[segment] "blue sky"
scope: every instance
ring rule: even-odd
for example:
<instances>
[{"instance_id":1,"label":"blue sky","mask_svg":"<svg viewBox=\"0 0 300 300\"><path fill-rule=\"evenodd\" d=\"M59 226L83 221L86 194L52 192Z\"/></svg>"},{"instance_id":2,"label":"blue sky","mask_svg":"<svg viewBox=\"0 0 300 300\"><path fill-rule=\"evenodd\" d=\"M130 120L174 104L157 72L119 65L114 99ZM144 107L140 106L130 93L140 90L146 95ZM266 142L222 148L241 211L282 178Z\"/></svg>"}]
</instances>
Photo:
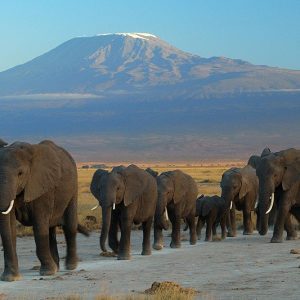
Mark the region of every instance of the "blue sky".
<instances>
[{"instance_id":1,"label":"blue sky","mask_svg":"<svg viewBox=\"0 0 300 300\"><path fill-rule=\"evenodd\" d=\"M206 57L215 56L223 56L243 59L256 64L263 64L295 69L300 69L300 0L184 0L180 1L176 0L109 0L105 1L87 0L82 1L66 0L6 0L0 2L0 34L1 38L0 57L0 71L4 70L27 61L55 47L61 43L76 36L93 35L100 33L119 32L148 32L157 35L177 47L186 51Z\"/></svg>"}]
</instances>

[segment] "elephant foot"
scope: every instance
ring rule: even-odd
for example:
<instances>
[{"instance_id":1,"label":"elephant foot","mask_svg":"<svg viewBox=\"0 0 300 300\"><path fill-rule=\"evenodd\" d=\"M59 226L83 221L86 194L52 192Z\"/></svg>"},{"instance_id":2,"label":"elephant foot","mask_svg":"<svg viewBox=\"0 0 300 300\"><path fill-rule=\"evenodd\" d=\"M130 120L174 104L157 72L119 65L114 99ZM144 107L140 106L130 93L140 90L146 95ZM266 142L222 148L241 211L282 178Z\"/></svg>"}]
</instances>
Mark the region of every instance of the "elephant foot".
<instances>
[{"instance_id":1,"label":"elephant foot","mask_svg":"<svg viewBox=\"0 0 300 300\"><path fill-rule=\"evenodd\" d=\"M269 242L274 243L282 243L283 241L283 239L278 237L272 237L271 241Z\"/></svg>"},{"instance_id":2,"label":"elephant foot","mask_svg":"<svg viewBox=\"0 0 300 300\"><path fill-rule=\"evenodd\" d=\"M142 251L141 254L142 255L151 255L151 249L146 249Z\"/></svg>"},{"instance_id":3,"label":"elephant foot","mask_svg":"<svg viewBox=\"0 0 300 300\"><path fill-rule=\"evenodd\" d=\"M207 236L205 239L206 242L211 242L212 240L212 238L210 237L208 238Z\"/></svg>"},{"instance_id":4,"label":"elephant foot","mask_svg":"<svg viewBox=\"0 0 300 300\"><path fill-rule=\"evenodd\" d=\"M1 276L1 281L8 281L6 282L18 281L22 279L22 277L19 273L15 274L9 273L3 273Z\"/></svg>"},{"instance_id":5,"label":"elephant foot","mask_svg":"<svg viewBox=\"0 0 300 300\"><path fill-rule=\"evenodd\" d=\"M232 232L228 232L227 235L227 237L235 237L238 235L236 233Z\"/></svg>"},{"instance_id":6,"label":"elephant foot","mask_svg":"<svg viewBox=\"0 0 300 300\"><path fill-rule=\"evenodd\" d=\"M109 244L109 246L113 251L114 253L118 253L119 251L119 245L116 243L112 243L114 244Z\"/></svg>"},{"instance_id":7,"label":"elephant foot","mask_svg":"<svg viewBox=\"0 0 300 300\"><path fill-rule=\"evenodd\" d=\"M71 259L66 259L66 261L65 266L67 270L73 270L77 268L78 262L78 258L76 257Z\"/></svg>"},{"instance_id":8,"label":"elephant foot","mask_svg":"<svg viewBox=\"0 0 300 300\"><path fill-rule=\"evenodd\" d=\"M295 235L288 235L286 238L286 240L297 240L298 239L297 234Z\"/></svg>"},{"instance_id":9,"label":"elephant foot","mask_svg":"<svg viewBox=\"0 0 300 300\"><path fill-rule=\"evenodd\" d=\"M197 242L197 235L193 235L190 239L190 243L191 245L195 245Z\"/></svg>"},{"instance_id":10,"label":"elephant foot","mask_svg":"<svg viewBox=\"0 0 300 300\"><path fill-rule=\"evenodd\" d=\"M181 247L181 243L180 242L176 242L178 243L172 241L170 244L170 247L173 248L180 248Z\"/></svg>"},{"instance_id":11,"label":"elephant foot","mask_svg":"<svg viewBox=\"0 0 300 300\"><path fill-rule=\"evenodd\" d=\"M152 247L153 247L153 249L157 250L161 250L163 247L163 245L159 243L154 243Z\"/></svg>"},{"instance_id":12,"label":"elephant foot","mask_svg":"<svg viewBox=\"0 0 300 300\"><path fill-rule=\"evenodd\" d=\"M131 255L129 254L120 254L119 252L117 259L120 260L130 260L131 259Z\"/></svg>"},{"instance_id":13,"label":"elephant foot","mask_svg":"<svg viewBox=\"0 0 300 300\"><path fill-rule=\"evenodd\" d=\"M191 239L190 241L190 245L195 245L197 243L197 239Z\"/></svg>"},{"instance_id":14,"label":"elephant foot","mask_svg":"<svg viewBox=\"0 0 300 300\"><path fill-rule=\"evenodd\" d=\"M55 274L58 270L56 265L55 265L52 267L41 266L40 269L40 275L43 276L50 276Z\"/></svg>"}]
</instances>

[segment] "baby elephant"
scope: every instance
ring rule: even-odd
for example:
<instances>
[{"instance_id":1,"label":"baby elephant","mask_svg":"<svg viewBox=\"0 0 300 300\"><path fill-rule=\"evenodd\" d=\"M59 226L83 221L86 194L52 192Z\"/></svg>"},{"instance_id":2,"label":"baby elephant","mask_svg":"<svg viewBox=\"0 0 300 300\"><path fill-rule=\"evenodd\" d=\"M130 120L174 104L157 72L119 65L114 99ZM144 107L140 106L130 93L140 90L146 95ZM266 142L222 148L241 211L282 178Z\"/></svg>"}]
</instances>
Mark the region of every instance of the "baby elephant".
<instances>
[{"instance_id":1,"label":"baby elephant","mask_svg":"<svg viewBox=\"0 0 300 300\"><path fill-rule=\"evenodd\" d=\"M205 222L206 224L206 234L205 241L212 241L212 231L214 236L216 236L216 228L219 223L221 225L222 235L222 239L226 239L226 222L227 210L224 199L216 195L212 196L205 196L201 195L196 201L196 216L198 216L197 229L197 235L199 240L201 236L201 231Z\"/></svg>"}]
</instances>

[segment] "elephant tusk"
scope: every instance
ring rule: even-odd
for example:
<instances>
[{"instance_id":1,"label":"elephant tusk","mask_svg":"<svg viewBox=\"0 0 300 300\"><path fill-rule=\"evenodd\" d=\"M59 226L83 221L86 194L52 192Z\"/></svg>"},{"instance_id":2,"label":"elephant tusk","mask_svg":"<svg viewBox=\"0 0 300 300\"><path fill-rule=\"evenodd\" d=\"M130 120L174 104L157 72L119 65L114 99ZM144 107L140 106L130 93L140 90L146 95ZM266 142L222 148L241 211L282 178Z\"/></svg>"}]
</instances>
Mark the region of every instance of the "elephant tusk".
<instances>
[{"instance_id":1,"label":"elephant tusk","mask_svg":"<svg viewBox=\"0 0 300 300\"><path fill-rule=\"evenodd\" d=\"M113 203L113 210L115 210L115 203Z\"/></svg>"},{"instance_id":2,"label":"elephant tusk","mask_svg":"<svg viewBox=\"0 0 300 300\"><path fill-rule=\"evenodd\" d=\"M273 192L271 198L270 196L271 202L271 203L269 208L266 212L267 215L272 209L274 202L274 194Z\"/></svg>"},{"instance_id":3,"label":"elephant tusk","mask_svg":"<svg viewBox=\"0 0 300 300\"><path fill-rule=\"evenodd\" d=\"M258 205L258 199L257 197L255 204L254 209L257 209Z\"/></svg>"},{"instance_id":4,"label":"elephant tusk","mask_svg":"<svg viewBox=\"0 0 300 300\"><path fill-rule=\"evenodd\" d=\"M12 209L14 204L14 200L11 200L10 204L7 210L3 212L0 212L5 215L9 214Z\"/></svg>"},{"instance_id":5,"label":"elephant tusk","mask_svg":"<svg viewBox=\"0 0 300 300\"><path fill-rule=\"evenodd\" d=\"M94 207L90 209L91 211L96 210L99 206L99 204Z\"/></svg>"},{"instance_id":6,"label":"elephant tusk","mask_svg":"<svg viewBox=\"0 0 300 300\"><path fill-rule=\"evenodd\" d=\"M165 215L167 222L169 219L167 209L165 209Z\"/></svg>"},{"instance_id":7,"label":"elephant tusk","mask_svg":"<svg viewBox=\"0 0 300 300\"><path fill-rule=\"evenodd\" d=\"M231 210L233 206L233 202L231 200L230 205L230 210Z\"/></svg>"}]
</instances>

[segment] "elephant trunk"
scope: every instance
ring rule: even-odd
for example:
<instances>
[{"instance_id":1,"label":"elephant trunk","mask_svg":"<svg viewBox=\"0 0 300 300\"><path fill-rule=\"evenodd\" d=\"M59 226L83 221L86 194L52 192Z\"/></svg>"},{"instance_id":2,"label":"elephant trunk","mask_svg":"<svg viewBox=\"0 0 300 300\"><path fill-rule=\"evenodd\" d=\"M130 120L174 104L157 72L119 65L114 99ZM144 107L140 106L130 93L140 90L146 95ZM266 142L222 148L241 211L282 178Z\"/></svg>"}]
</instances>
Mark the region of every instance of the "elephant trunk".
<instances>
[{"instance_id":1,"label":"elephant trunk","mask_svg":"<svg viewBox=\"0 0 300 300\"><path fill-rule=\"evenodd\" d=\"M259 224L259 234L261 235L265 235L268 231L268 225L269 213L274 203L274 195L275 194L270 191L260 190L259 197L258 207L259 211L259 219L260 217Z\"/></svg>"},{"instance_id":2,"label":"elephant trunk","mask_svg":"<svg viewBox=\"0 0 300 300\"><path fill-rule=\"evenodd\" d=\"M156 210L155 215L155 225L165 230L168 230L169 224L168 226L168 221L167 206L166 208L167 201L161 197L159 196L158 198Z\"/></svg>"},{"instance_id":3,"label":"elephant trunk","mask_svg":"<svg viewBox=\"0 0 300 300\"><path fill-rule=\"evenodd\" d=\"M13 207L16 193L13 188L11 188L13 182L14 181L10 180L11 184L8 185L7 183L8 179L6 178L0 177L0 182L4 182L4 184L1 184L0 187L0 200L1 198L0 205L0 213L5 214L3 215L9 214Z\"/></svg>"},{"instance_id":4,"label":"elephant trunk","mask_svg":"<svg viewBox=\"0 0 300 300\"><path fill-rule=\"evenodd\" d=\"M234 198L234 196L230 189L222 189L222 192L221 197L224 199L225 203L225 207L231 210L233 206Z\"/></svg>"},{"instance_id":5,"label":"elephant trunk","mask_svg":"<svg viewBox=\"0 0 300 300\"><path fill-rule=\"evenodd\" d=\"M108 235L109 230L111 222L111 211L112 207L111 206L109 207L102 207L102 226L100 240L100 245L101 249L103 252L107 252L106 246L105 246Z\"/></svg>"},{"instance_id":6,"label":"elephant trunk","mask_svg":"<svg viewBox=\"0 0 300 300\"><path fill-rule=\"evenodd\" d=\"M8 274L12 274L14 276L18 276L18 264L16 252L16 245L14 240L12 237L12 230L10 222L10 215L4 215L0 214L0 231L2 242L4 253L4 271L2 276L2 280L10 281L15 279L12 278L14 277L7 277Z\"/></svg>"}]
</instances>

